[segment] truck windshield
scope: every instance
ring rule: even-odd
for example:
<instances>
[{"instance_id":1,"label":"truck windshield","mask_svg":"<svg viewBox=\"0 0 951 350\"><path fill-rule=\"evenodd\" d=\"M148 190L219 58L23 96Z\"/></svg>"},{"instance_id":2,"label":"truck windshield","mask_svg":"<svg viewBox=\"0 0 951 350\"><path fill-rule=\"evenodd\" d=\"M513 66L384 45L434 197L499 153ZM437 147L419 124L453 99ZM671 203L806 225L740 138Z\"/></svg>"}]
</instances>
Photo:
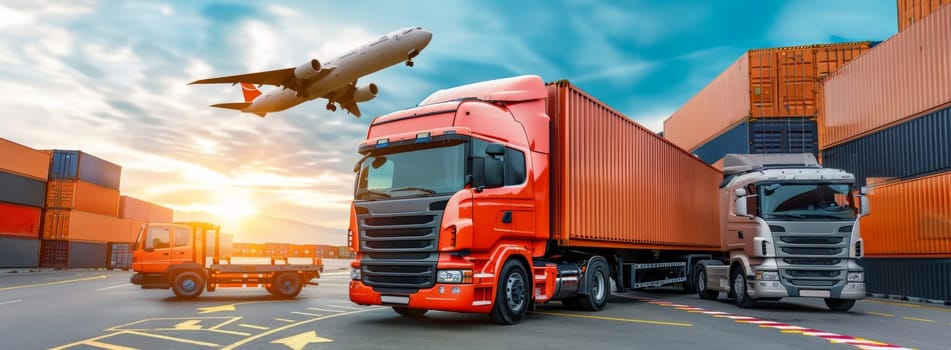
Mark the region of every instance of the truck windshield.
<instances>
[{"instance_id":1,"label":"truck windshield","mask_svg":"<svg viewBox=\"0 0 951 350\"><path fill-rule=\"evenodd\" d=\"M817 184L806 184L774 183L759 185L759 193L762 218L766 220L795 220L799 219L820 220L854 220L856 216L856 211L853 204L853 198L850 192L850 185L825 183Z\"/></svg>"},{"instance_id":2,"label":"truck windshield","mask_svg":"<svg viewBox=\"0 0 951 350\"><path fill-rule=\"evenodd\" d=\"M454 193L464 188L465 180L466 143L459 142L454 145L417 149L394 153L372 154L362 161L359 167L355 195L355 200L374 200L404 197L415 197Z\"/></svg>"}]
</instances>

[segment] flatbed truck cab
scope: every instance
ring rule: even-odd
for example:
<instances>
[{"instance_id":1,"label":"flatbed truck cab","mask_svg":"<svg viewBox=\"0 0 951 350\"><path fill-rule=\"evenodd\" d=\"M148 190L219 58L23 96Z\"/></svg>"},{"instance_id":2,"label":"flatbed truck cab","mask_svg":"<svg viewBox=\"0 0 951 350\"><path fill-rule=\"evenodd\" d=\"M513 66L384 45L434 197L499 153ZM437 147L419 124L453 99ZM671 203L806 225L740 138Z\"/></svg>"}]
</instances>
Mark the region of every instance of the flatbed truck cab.
<instances>
[{"instance_id":1,"label":"flatbed truck cab","mask_svg":"<svg viewBox=\"0 0 951 350\"><path fill-rule=\"evenodd\" d=\"M290 264L286 257L271 257L270 264L230 264L230 257L221 256L220 241L220 226L201 222L179 222L174 224L162 223L150 223L142 226L133 253L133 272L130 282L146 289L171 289L178 298L197 298L205 290L212 292L221 287L263 287L273 295L283 298L292 298L297 296L305 284L317 284L309 281L318 277L323 269L321 258L315 258L308 264Z\"/></svg>"},{"instance_id":2,"label":"flatbed truck cab","mask_svg":"<svg viewBox=\"0 0 951 350\"><path fill-rule=\"evenodd\" d=\"M727 154L723 160L724 179L721 185L722 249L730 255L722 260L700 261L695 269L696 284L701 299L716 299L721 291L728 293L739 307L751 307L758 301L774 301L786 297L822 297L830 310L846 311L866 295L863 268L856 263L862 256L862 243L858 218L868 214L869 206L863 190L858 196L853 194L854 175L838 169L822 168L812 154Z\"/></svg>"}]
</instances>

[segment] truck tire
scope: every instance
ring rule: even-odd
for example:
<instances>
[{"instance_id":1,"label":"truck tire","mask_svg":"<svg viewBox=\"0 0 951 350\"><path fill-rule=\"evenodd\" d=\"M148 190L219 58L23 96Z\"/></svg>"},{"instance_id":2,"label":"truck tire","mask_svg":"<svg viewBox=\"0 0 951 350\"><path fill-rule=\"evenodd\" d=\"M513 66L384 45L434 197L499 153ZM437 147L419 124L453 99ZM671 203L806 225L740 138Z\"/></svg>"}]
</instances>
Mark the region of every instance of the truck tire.
<instances>
[{"instance_id":1,"label":"truck tire","mask_svg":"<svg viewBox=\"0 0 951 350\"><path fill-rule=\"evenodd\" d=\"M731 280L731 289L734 299L734 303L741 308L750 308L755 306L755 300L750 297L747 291L747 280L742 268L733 268L733 277Z\"/></svg>"},{"instance_id":2,"label":"truck tire","mask_svg":"<svg viewBox=\"0 0 951 350\"><path fill-rule=\"evenodd\" d=\"M268 290L276 296L289 299L295 297L300 293L303 286L301 278L297 273L291 272L283 272L278 274L273 278L272 287Z\"/></svg>"},{"instance_id":3,"label":"truck tire","mask_svg":"<svg viewBox=\"0 0 951 350\"><path fill-rule=\"evenodd\" d=\"M428 312L428 309L423 309L411 308L407 307L393 306L392 308L396 313L405 317L414 318L421 318L424 314Z\"/></svg>"},{"instance_id":4,"label":"truck tire","mask_svg":"<svg viewBox=\"0 0 951 350\"><path fill-rule=\"evenodd\" d=\"M706 300L716 300L719 295L719 291L708 290L706 287L706 270L703 264L698 264L695 269L696 270L695 277L696 275L695 284L697 291L698 295L701 299Z\"/></svg>"},{"instance_id":5,"label":"truck tire","mask_svg":"<svg viewBox=\"0 0 951 350\"><path fill-rule=\"evenodd\" d=\"M846 299L824 298L825 303L830 310L838 312L846 312L850 310L855 304L855 300Z\"/></svg>"},{"instance_id":6,"label":"truck tire","mask_svg":"<svg viewBox=\"0 0 951 350\"><path fill-rule=\"evenodd\" d=\"M494 305L490 313L490 317L493 322L503 325L510 325L520 322L528 310L531 301L529 293L532 289L526 269L522 263L515 259L511 259L504 264L496 290L496 296Z\"/></svg>"},{"instance_id":7,"label":"truck tire","mask_svg":"<svg viewBox=\"0 0 951 350\"><path fill-rule=\"evenodd\" d=\"M610 278L606 263L598 259L588 265L586 275L587 294L579 294L576 298L580 310L589 311L598 311L604 308L611 293L610 286Z\"/></svg>"},{"instance_id":8,"label":"truck tire","mask_svg":"<svg viewBox=\"0 0 951 350\"><path fill-rule=\"evenodd\" d=\"M172 289L174 294L178 297L184 299L194 299L201 295L205 286L205 282L201 273L193 271L183 271L174 275L172 283Z\"/></svg>"}]
</instances>

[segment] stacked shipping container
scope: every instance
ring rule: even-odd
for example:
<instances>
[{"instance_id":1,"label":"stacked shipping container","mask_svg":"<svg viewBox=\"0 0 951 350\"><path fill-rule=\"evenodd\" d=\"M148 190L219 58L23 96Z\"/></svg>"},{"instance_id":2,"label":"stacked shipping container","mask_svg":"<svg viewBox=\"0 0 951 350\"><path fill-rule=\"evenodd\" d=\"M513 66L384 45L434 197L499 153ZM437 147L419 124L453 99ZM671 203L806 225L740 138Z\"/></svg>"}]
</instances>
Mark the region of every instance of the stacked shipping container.
<instances>
[{"instance_id":1,"label":"stacked shipping container","mask_svg":"<svg viewBox=\"0 0 951 350\"><path fill-rule=\"evenodd\" d=\"M39 235L41 220L41 211L45 201L46 185L50 162L49 154L0 138L0 190L0 267L37 267L37 258L40 247Z\"/></svg>"},{"instance_id":2,"label":"stacked shipping container","mask_svg":"<svg viewBox=\"0 0 951 350\"><path fill-rule=\"evenodd\" d=\"M815 119L817 115L819 79L869 49L871 42L859 42L751 50L742 56L713 81L664 122L664 137L681 147L696 154L706 162L713 163L728 153L817 153L817 132Z\"/></svg>"},{"instance_id":3,"label":"stacked shipping container","mask_svg":"<svg viewBox=\"0 0 951 350\"><path fill-rule=\"evenodd\" d=\"M898 30L899 32L903 31L913 24L918 22L924 17L934 12L940 7L951 2L951 0L897 0Z\"/></svg>"},{"instance_id":4,"label":"stacked shipping container","mask_svg":"<svg viewBox=\"0 0 951 350\"><path fill-rule=\"evenodd\" d=\"M865 266L868 291L875 293L951 301L951 275L932 273L936 271L951 271L951 134L951 29L951 6L944 6L828 76L822 86L824 103L820 115L820 145L824 166L844 169L856 174L859 184L874 184L870 196L872 214L862 219L862 232L866 247L866 257L861 263Z\"/></svg>"}]
</instances>

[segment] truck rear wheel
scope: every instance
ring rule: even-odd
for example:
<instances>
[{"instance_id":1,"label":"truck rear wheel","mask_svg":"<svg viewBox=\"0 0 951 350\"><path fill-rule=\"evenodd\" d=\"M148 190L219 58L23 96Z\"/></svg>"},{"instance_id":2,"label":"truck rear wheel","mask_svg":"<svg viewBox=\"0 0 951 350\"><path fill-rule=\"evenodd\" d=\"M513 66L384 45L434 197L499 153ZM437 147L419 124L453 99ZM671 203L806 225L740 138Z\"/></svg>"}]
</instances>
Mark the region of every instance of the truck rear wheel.
<instances>
[{"instance_id":1,"label":"truck rear wheel","mask_svg":"<svg viewBox=\"0 0 951 350\"><path fill-rule=\"evenodd\" d=\"M747 280L742 267L733 269L732 288L732 292L734 296L734 303L741 308L750 308L755 306L755 301L749 295L747 291Z\"/></svg>"},{"instance_id":2,"label":"truck rear wheel","mask_svg":"<svg viewBox=\"0 0 951 350\"><path fill-rule=\"evenodd\" d=\"M291 272L283 272L276 275L268 291L274 295L283 298L294 298L300 293L303 286L301 278L297 273Z\"/></svg>"},{"instance_id":3,"label":"truck rear wheel","mask_svg":"<svg viewBox=\"0 0 951 350\"><path fill-rule=\"evenodd\" d=\"M407 307L393 306L393 310L400 315L411 318L421 318L424 314L428 312L428 309L423 309L411 308Z\"/></svg>"},{"instance_id":4,"label":"truck rear wheel","mask_svg":"<svg viewBox=\"0 0 951 350\"><path fill-rule=\"evenodd\" d=\"M705 267L701 264L697 264L695 277L696 275L695 285L697 289L698 296L702 299L707 300L715 300L719 297L719 292L706 289L706 280L707 276L706 274Z\"/></svg>"},{"instance_id":5,"label":"truck rear wheel","mask_svg":"<svg viewBox=\"0 0 951 350\"><path fill-rule=\"evenodd\" d=\"M840 312L845 312L850 310L854 305L856 301L854 300L846 299L824 298L825 303L830 310Z\"/></svg>"},{"instance_id":6,"label":"truck rear wheel","mask_svg":"<svg viewBox=\"0 0 951 350\"><path fill-rule=\"evenodd\" d=\"M529 293L532 289L526 270L522 263L512 258L504 264L497 287L497 291L494 305L490 313L490 317L492 321L498 324L507 325L518 323L524 316L527 312L530 301L531 301Z\"/></svg>"},{"instance_id":7,"label":"truck rear wheel","mask_svg":"<svg viewBox=\"0 0 951 350\"><path fill-rule=\"evenodd\" d=\"M205 286L205 281L200 273L193 271L184 271L174 275L172 283L172 288L173 292L177 297L185 299L191 299L196 298L202 294Z\"/></svg>"},{"instance_id":8,"label":"truck rear wheel","mask_svg":"<svg viewBox=\"0 0 951 350\"><path fill-rule=\"evenodd\" d=\"M586 280L588 288L587 294L581 294L576 297L577 303L581 310L590 311L598 311L604 308L611 293L610 289L607 265L601 260L596 259L587 267Z\"/></svg>"}]
</instances>

